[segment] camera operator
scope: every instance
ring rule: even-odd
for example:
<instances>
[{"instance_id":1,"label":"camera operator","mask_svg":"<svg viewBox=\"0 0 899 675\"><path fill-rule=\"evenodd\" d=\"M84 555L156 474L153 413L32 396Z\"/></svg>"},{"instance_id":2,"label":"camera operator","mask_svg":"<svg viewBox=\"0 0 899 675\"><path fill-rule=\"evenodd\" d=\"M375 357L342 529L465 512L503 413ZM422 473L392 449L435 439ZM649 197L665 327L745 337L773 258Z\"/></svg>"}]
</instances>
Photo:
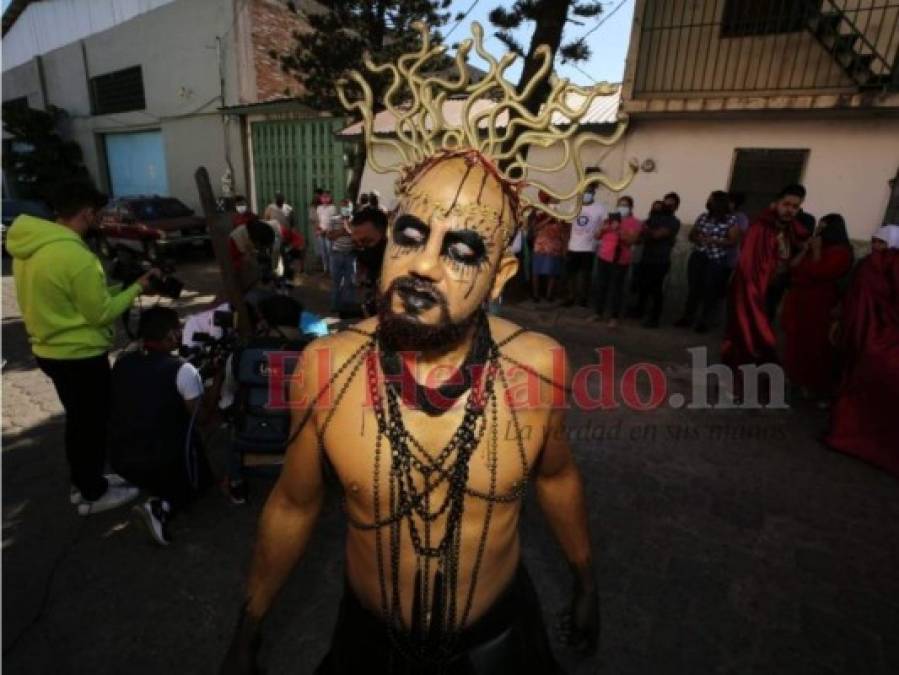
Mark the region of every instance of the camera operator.
<instances>
[{"instance_id":1,"label":"camera operator","mask_svg":"<svg viewBox=\"0 0 899 675\"><path fill-rule=\"evenodd\" d=\"M386 244L387 217L384 212L376 208L366 208L356 212L352 218L351 227L354 252L358 266L360 282L364 295L362 302L362 309L366 316L373 316L376 312L376 298Z\"/></svg>"},{"instance_id":2,"label":"camera operator","mask_svg":"<svg viewBox=\"0 0 899 675\"><path fill-rule=\"evenodd\" d=\"M305 251L305 241L302 235L296 231L272 221L255 220L237 227L230 234L229 247L232 261L242 290L246 291L260 281L264 282L273 276L282 277L284 272L284 264L282 260L282 249L287 251L288 262L303 256Z\"/></svg>"},{"instance_id":3,"label":"camera operator","mask_svg":"<svg viewBox=\"0 0 899 675\"><path fill-rule=\"evenodd\" d=\"M17 296L34 354L42 371L52 380L66 414L65 445L72 486L71 499L81 516L108 510L133 500L139 492L114 475L104 476L109 399L110 370L108 353L114 342L114 323L130 306L136 297L147 290L158 271L150 270L122 291L111 294L101 262L84 241L89 230L97 225L99 211L106 205L107 197L85 182L69 181L57 186L50 200L56 216L53 222L27 215L18 216L8 232L7 248L12 257Z\"/></svg>"},{"instance_id":4,"label":"camera operator","mask_svg":"<svg viewBox=\"0 0 899 675\"><path fill-rule=\"evenodd\" d=\"M200 374L194 366L172 353L181 345L181 329L178 314L171 308L156 306L142 312L139 325L140 349L122 354L112 369L112 401L109 430L109 448L111 465L130 483L149 492L151 498L134 508L146 525L154 541L161 545L169 545L168 523L176 511L194 499L211 481L211 472L201 445L196 423L199 406L204 389Z\"/></svg>"}]
</instances>

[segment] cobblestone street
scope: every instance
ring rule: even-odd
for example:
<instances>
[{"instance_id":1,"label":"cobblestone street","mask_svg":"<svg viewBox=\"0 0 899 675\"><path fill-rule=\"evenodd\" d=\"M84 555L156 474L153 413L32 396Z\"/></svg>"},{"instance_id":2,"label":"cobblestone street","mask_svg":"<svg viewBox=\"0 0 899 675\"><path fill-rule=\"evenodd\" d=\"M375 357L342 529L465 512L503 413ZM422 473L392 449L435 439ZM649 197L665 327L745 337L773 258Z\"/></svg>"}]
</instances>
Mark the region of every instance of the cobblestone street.
<instances>
[{"instance_id":1,"label":"cobblestone street","mask_svg":"<svg viewBox=\"0 0 899 675\"><path fill-rule=\"evenodd\" d=\"M736 411L664 407L645 413L622 406L612 411L574 411L569 420L575 451L586 482L603 608L603 631L598 656L585 661L556 648L569 673L623 675L704 674L864 675L899 673L899 482L882 471L825 449L816 439L826 427L826 413L804 403L785 410ZM238 614L258 514L271 482L254 478L249 507L233 507L216 488L174 523L175 543L165 550L152 545L127 508L81 519L69 503L60 406L52 387L31 358L8 269L4 268L3 285L3 624L4 668L12 675L215 673ZM344 522L337 500L331 495L308 552L290 580L266 624L263 660L270 673L312 673L328 646L342 584ZM597 347L615 346L618 375L635 362L654 362L668 374L668 391L690 398L689 347L699 346L696 335L666 327L653 333L626 321L616 332L586 320L587 310L524 304L506 309L508 319L553 336L564 344L575 367L595 362ZM567 567L531 499L522 518L524 554L548 618L564 606L569 584ZM182 309L210 301L216 278L212 263L195 261L179 268L192 290L178 304ZM304 291L303 299L312 310L326 307L326 294L318 288ZM220 474L224 459L216 447L211 460ZM704 342L716 356L717 335Z\"/></svg>"}]
</instances>

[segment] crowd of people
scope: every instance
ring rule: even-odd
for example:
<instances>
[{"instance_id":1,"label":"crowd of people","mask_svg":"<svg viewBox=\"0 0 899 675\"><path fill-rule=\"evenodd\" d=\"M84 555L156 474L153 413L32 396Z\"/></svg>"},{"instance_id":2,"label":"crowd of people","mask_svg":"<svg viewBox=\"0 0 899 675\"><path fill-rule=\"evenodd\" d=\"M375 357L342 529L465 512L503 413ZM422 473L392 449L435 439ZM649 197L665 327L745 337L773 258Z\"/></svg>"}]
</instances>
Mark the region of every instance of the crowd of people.
<instances>
[{"instance_id":1,"label":"crowd of people","mask_svg":"<svg viewBox=\"0 0 899 675\"><path fill-rule=\"evenodd\" d=\"M742 196L714 190L688 235L687 293L682 315L672 325L705 334L719 319L720 303L727 298L721 359L734 370L734 398L741 399L743 366L781 363L795 393L833 410L829 446L868 459L899 475L899 444L889 402L899 400L899 225L883 226L872 236L871 253L857 263L843 217L833 212L817 220L803 211L804 187L786 186L766 210L751 218L741 211ZM22 215L8 235L20 304L38 365L53 382L66 412L66 451L71 473L71 500L81 515L104 511L135 499L140 486L152 494L138 509L158 542L167 543L166 522L211 480L194 427L204 383L196 368L173 353L182 342L179 316L171 309L155 307L141 314L137 347L110 367L108 355L113 343L113 324L150 285L153 271L118 293L108 290L101 264L83 241L106 198L85 184L62 185L55 196L56 223ZM648 328L660 327L672 256L680 232L679 197L674 191L653 202L645 221L635 217L635 201L625 194L609 213L591 191L584 195L580 213L570 224L535 211L512 242L511 251L521 260L520 280L537 305L562 297L561 306L593 307L593 318L615 328L624 314ZM356 208L346 199L335 207L330 191L318 190L309 214L321 268L332 280L331 311L357 317L374 315L389 221L375 194L362 195ZM259 218L239 196L232 214L231 258L257 326L296 331L303 308L299 303L286 308L275 281L303 271L306 244L291 206L278 193ZM239 467L231 465L228 478L232 502L244 503L246 490ZM204 332L214 334L210 312ZM104 473L108 461L117 473Z\"/></svg>"},{"instance_id":2,"label":"crowd of people","mask_svg":"<svg viewBox=\"0 0 899 675\"><path fill-rule=\"evenodd\" d=\"M785 186L765 210L751 217L742 210L745 198L743 194L714 190L686 237L691 247L686 267L686 297L682 313L672 326L707 334L720 320L722 302L726 300L721 359L734 370L733 400L743 402L745 365L781 364L796 399L809 399L825 410L833 405L832 430L826 437L830 446L865 457L899 474L899 437L890 421L890 406L885 402L899 400L899 277L899 225L882 226L871 238L871 253L857 264L845 221L838 212L817 219L803 209L807 190L800 184ZM531 300L538 304L553 299L558 287L568 291L560 306L593 306L593 321L607 321L608 328L617 328L631 290L636 299L625 313L647 328L659 328L673 251L682 224L676 215L681 199L674 191L653 202L645 221L636 217L634 199L622 195L608 214L591 191L583 195L583 205L577 217L568 224L538 211L531 216L513 249L530 279ZM540 194L545 204L551 201L550 195Z\"/></svg>"}]
</instances>

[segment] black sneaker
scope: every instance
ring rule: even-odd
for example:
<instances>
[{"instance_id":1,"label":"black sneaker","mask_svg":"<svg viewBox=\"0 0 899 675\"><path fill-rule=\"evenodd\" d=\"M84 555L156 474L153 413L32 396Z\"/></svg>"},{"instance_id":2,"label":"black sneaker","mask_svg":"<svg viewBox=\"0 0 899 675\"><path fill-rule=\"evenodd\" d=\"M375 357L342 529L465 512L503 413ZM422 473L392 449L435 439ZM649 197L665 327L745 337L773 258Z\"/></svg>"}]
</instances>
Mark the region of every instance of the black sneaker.
<instances>
[{"instance_id":1,"label":"black sneaker","mask_svg":"<svg viewBox=\"0 0 899 675\"><path fill-rule=\"evenodd\" d=\"M693 322L690 318L686 317L682 317L674 323L674 326L680 328L687 328L691 326Z\"/></svg>"},{"instance_id":2,"label":"black sneaker","mask_svg":"<svg viewBox=\"0 0 899 675\"><path fill-rule=\"evenodd\" d=\"M154 542L162 546L166 546L170 544L171 540L167 530L167 526L170 509L168 503L164 500L156 498L151 498L142 504L133 507L133 511L139 516L147 528Z\"/></svg>"},{"instance_id":3,"label":"black sneaker","mask_svg":"<svg viewBox=\"0 0 899 675\"><path fill-rule=\"evenodd\" d=\"M650 329L658 328L660 324L658 319L650 318L642 321L642 327Z\"/></svg>"},{"instance_id":4,"label":"black sneaker","mask_svg":"<svg viewBox=\"0 0 899 675\"><path fill-rule=\"evenodd\" d=\"M710 328L708 324L701 321L696 326L694 330L698 334L705 334L709 332Z\"/></svg>"},{"instance_id":5,"label":"black sneaker","mask_svg":"<svg viewBox=\"0 0 899 675\"><path fill-rule=\"evenodd\" d=\"M232 504L239 505L243 505L247 503L248 497L248 486L246 480L232 481L229 480L227 484L227 494Z\"/></svg>"}]
</instances>

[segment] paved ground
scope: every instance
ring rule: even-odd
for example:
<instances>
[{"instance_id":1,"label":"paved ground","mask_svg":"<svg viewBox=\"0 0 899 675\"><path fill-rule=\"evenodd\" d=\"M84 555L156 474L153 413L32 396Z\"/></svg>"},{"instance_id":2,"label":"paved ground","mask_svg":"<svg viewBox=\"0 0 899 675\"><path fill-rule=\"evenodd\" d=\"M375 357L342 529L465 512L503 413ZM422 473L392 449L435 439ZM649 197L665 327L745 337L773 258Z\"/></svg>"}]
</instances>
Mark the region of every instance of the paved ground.
<instances>
[{"instance_id":1,"label":"paved ground","mask_svg":"<svg viewBox=\"0 0 899 675\"><path fill-rule=\"evenodd\" d=\"M559 650L570 672L648 675L725 673L866 674L899 672L899 482L870 467L823 449L815 440L826 424L825 414L802 406L783 411L659 410L641 413L626 409L575 414L571 422L578 457L587 485L603 604L603 641L597 658L582 662ZM3 662L7 673L106 674L214 673L236 617L260 503L271 484L257 479L250 507L237 509L213 492L177 523L177 544L164 550L152 546L123 510L81 520L69 506L58 403L49 383L30 362L10 277L3 276L3 357L9 361L3 374ZM310 673L326 649L341 587L343 521L332 499L307 554L287 585L267 625L264 658L271 673ZM508 309L509 317L563 340L576 366L592 360L597 346L616 346L619 373L636 361L656 362L670 374L669 392L688 394L687 348L698 344L694 336L669 329L650 333L628 324L614 332L584 321L585 311L521 305ZM564 563L531 502L523 518L525 554L548 615L562 607L568 584ZM207 264L195 263L182 268L194 288L214 289L214 275ZM211 298L197 293L181 304L201 304ZM321 292L308 292L310 306L321 306Z\"/></svg>"}]
</instances>

